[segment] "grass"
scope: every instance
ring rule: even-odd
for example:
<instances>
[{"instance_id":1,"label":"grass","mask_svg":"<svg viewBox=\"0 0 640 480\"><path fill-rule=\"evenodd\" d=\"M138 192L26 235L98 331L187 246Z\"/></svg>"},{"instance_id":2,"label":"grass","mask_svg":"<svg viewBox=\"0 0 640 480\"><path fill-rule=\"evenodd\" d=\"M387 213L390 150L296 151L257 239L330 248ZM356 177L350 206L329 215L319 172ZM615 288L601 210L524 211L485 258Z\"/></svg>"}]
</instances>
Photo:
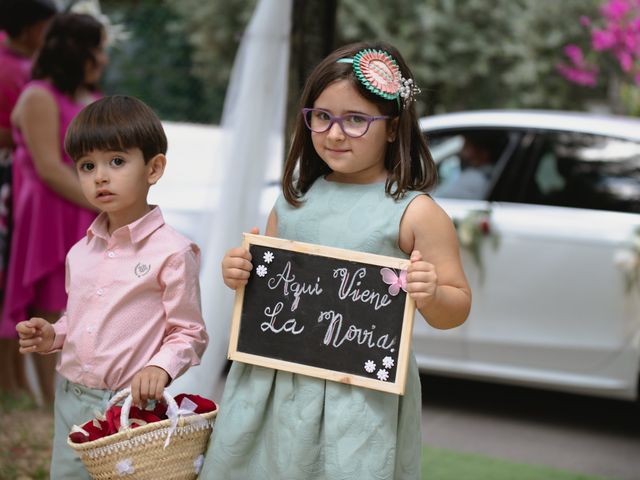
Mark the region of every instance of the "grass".
<instances>
[{"instance_id":1,"label":"grass","mask_svg":"<svg viewBox=\"0 0 640 480\"><path fill-rule=\"evenodd\" d=\"M39 408L27 395L20 395L0 394L0 479L31 480L43 480L48 479L51 450L51 443L53 436L53 420L51 411Z\"/></svg>"},{"instance_id":2,"label":"grass","mask_svg":"<svg viewBox=\"0 0 640 480\"><path fill-rule=\"evenodd\" d=\"M422 480L429 480L606 480L602 478L560 470L548 467L523 464L474 454L462 453L429 447L424 447L422 461Z\"/></svg>"},{"instance_id":3,"label":"grass","mask_svg":"<svg viewBox=\"0 0 640 480\"><path fill-rule=\"evenodd\" d=\"M53 420L51 411L39 408L25 395L9 395L0 393L0 479L13 480L44 480L48 478L49 465L53 432ZM428 447L424 447L422 462L423 480L605 480L601 478L564 471L542 466L527 465L478 455Z\"/></svg>"}]
</instances>

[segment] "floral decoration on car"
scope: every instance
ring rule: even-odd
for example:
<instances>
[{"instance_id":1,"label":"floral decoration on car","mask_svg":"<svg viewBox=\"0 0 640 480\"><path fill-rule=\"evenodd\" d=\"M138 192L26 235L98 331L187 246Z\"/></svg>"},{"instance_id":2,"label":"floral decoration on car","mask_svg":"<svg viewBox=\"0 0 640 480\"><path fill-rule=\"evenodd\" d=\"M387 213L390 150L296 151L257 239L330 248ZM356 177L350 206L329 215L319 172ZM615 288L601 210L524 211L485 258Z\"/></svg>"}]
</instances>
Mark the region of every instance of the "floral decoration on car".
<instances>
[{"instance_id":1,"label":"floral decoration on car","mask_svg":"<svg viewBox=\"0 0 640 480\"><path fill-rule=\"evenodd\" d=\"M482 257L482 246L486 240L490 241L494 249L498 247L499 241L499 236L492 230L490 219L492 210L486 209L481 210L472 210L460 219L454 218L453 221L456 228L459 241L461 247L470 253L480 272L480 278L482 279L484 275L484 265Z\"/></svg>"},{"instance_id":2,"label":"floral decoration on car","mask_svg":"<svg viewBox=\"0 0 640 480\"><path fill-rule=\"evenodd\" d=\"M640 226L637 226L633 231L629 248L617 251L614 258L615 264L621 268L625 276L625 285L627 293L631 293L634 288L640 288Z\"/></svg>"}]
</instances>

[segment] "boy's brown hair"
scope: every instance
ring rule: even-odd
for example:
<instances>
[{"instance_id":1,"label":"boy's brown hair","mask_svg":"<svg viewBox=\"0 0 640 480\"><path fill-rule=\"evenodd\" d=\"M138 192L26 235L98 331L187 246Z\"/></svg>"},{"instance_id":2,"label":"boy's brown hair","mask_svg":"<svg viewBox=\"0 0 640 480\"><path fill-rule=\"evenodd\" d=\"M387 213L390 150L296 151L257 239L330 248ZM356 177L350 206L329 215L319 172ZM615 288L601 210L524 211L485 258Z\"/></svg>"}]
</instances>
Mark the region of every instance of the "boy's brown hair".
<instances>
[{"instance_id":1,"label":"boy's brown hair","mask_svg":"<svg viewBox=\"0 0 640 480\"><path fill-rule=\"evenodd\" d=\"M79 114L72 121L65 135L64 147L69 156L76 161L93 150L112 151L123 151L134 148L141 149L145 163L158 154L166 154L167 148L167 139L160 120L154 111L143 102L133 97L121 95L106 96L83 108Z\"/></svg>"}]
</instances>

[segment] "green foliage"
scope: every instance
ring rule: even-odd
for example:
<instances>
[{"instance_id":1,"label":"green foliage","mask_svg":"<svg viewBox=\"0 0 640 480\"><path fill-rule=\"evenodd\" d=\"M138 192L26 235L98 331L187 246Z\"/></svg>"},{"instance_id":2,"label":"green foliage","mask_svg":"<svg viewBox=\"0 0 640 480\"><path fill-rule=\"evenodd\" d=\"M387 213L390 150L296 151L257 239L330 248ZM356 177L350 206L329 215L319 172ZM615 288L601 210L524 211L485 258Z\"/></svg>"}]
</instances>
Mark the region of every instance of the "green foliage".
<instances>
[{"instance_id":1,"label":"green foliage","mask_svg":"<svg viewBox=\"0 0 640 480\"><path fill-rule=\"evenodd\" d=\"M109 94L118 93L133 95L140 98L154 108L162 118L166 119L208 123L214 121L220 108L220 100L209 94L203 79L195 74L193 61L194 49L187 39L186 25L167 2L155 0L140 0L135 2L107 1L102 0L102 10L108 14L112 22L123 24L130 35L129 40L113 46L110 52L111 63L107 69L103 83L104 91Z\"/></svg>"},{"instance_id":2,"label":"green foliage","mask_svg":"<svg viewBox=\"0 0 640 480\"><path fill-rule=\"evenodd\" d=\"M199 0L166 0L172 7L178 16L187 40L192 49L193 74L205 85L204 96L207 105L216 112L215 120L218 121L222 112L224 98L235 56L244 32L256 5L256 0L203 1Z\"/></svg>"},{"instance_id":3,"label":"green foliage","mask_svg":"<svg viewBox=\"0 0 640 480\"><path fill-rule=\"evenodd\" d=\"M583 15L594 16L600 0L398 0L338 0L336 45L367 39L383 39L396 45L406 58L423 92L417 105L421 114L479 108L517 108L588 109L606 102L605 86L598 89L578 89L567 83L556 71L555 65L563 58L562 46L583 40L585 32L577 20ZM203 1L199 0L102 0L102 7L115 21L122 22L131 33L131 40L113 50L104 85L106 93L121 92L139 96L156 108L164 119L217 123L221 115L225 92L236 51L258 0Z\"/></svg>"},{"instance_id":4,"label":"green foliage","mask_svg":"<svg viewBox=\"0 0 640 480\"><path fill-rule=\"evenodd\" d=\"M10 393L0 391L0 479L49 479L49 466L51 455L51 444L53 436L53 418L51 409L40 409L29 395L25 393Z\"/></svg>"},{"instance_id":5,"label":"green foliage","mask_svg":"<svg viewBox=\"0 0 640 480\"><path fill-rule=\"evenodd\" d=\"M365 4L356 0L342 0L338 13L340 44L374 37L391 42L403 53L424 93L420 108L425 112L486 108L584 108L591 92L578 92L564 81L555 71L555 65L562 53L562 46L583 33L577 20L580 15L592 13L597 6L596 0L473 0L398 0L394 2L371 0Z\"/></svg>"},{"instance_id":6,"label":"green foliage","mask_svg":"<svg viewBox=\"0 0 640 480\"><path fill-rule=\"evenodd\" d=\"M135 2L112 0L102 0L102 8L116 23L123 23L131 35L129 41L114 48L111 54L112 62L105 77L104 88L107 93L125 93L138 96L155 108L163 119L210 123L216 123L220 120L228 81L234 58L245 28L255 7L256 0L237 0L224 2L195 0L139 0Z\"/></svg>"},{"instance_id":7,"label":"green foliage","mask_svg":"<svg viewBox=\"0 0 640 480\"><path fill-rule=\"evenodd\" d=\"M188 35L189 42L194 48L194 64L197 72L202 78L206 78L215 84L220 84L228 80L234 58L242 36L255 7L256 0L232 0L224 2L204 2L200 0L167 0L181 17Z\"/></svg>"},{"instance_id":8,"label":"green foliage","mask_svg":"<svg viewBox=\"0 0 640 480\"><path fill-rule=\"evenodd\" d=\"M0 414L4 415L9 414L14 411L21 411L34 409L37 406L31 396L25 393L12 393L0 391Z\"/></svg>"}]
</instances>

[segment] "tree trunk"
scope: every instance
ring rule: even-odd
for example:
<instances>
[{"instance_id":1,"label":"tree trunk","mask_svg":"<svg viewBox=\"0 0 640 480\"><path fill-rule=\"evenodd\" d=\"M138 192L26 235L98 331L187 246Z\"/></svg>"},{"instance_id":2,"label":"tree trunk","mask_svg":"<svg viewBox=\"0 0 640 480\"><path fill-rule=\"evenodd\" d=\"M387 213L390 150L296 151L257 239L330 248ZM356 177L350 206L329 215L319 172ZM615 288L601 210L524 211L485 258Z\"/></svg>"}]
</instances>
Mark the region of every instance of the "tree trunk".
<instances>
[{"instance_id":1,"label":"tree trunk","mask_svg":"<svg viewBox=\"0 0 640 480\"><path fill-rule=\"evenodd\" d=\"M295 120L298 113L300 99L304 84L310 72L322 59L334 49L334 42L337 4L337 0L293 0L290 48L290 59L287 108L286 133L286 153L289 148Z\"/></svg>"}]
</instances>

